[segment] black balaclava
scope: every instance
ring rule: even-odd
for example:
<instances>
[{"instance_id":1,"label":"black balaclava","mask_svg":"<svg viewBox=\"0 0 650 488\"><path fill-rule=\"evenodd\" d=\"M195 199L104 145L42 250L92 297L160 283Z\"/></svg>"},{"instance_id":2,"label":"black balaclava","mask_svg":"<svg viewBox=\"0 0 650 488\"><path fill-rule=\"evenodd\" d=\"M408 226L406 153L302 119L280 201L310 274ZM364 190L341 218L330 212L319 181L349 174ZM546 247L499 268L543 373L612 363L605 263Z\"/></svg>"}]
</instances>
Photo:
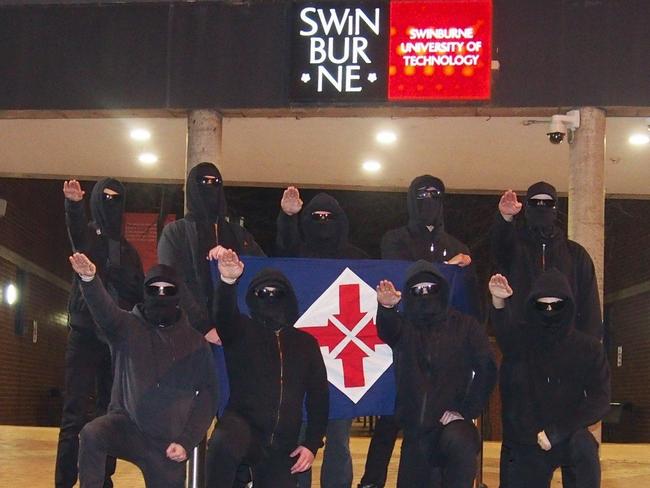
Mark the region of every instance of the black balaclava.
<instances>
[{"instance_id":1,"label":"black balaclava","mask_svg":"<svg viewBox=\"0 0 650 488\"><path fill-rule=\"evenodd\" d=\"M93 188L90 199L90 204L91 214L95 227L104 235L114 240L120 240L122 233L122 225L126 193L123 184L117 180L112 178L106 178L97 182ZM111 189L119 194L114 197L108 197L104 192L105 189Z\"/></svg>"},{"instance_id":2,"label":"black balaclava","mask_svg":"<svg viewBox=\"0 0 650 488\"><path fill-rule=\"evenodd\" d=\"M220 172L214 164L207 162L203 162L192 168L188 176L186 184L188 216L197 221L206 221L214 224L218 219L226 214L226 206L225 197L223 189L223 181ZM201 183L202 179L207 176L212 176L216 178L217 183L212 185L206 185Z\"/></svg>"},{"instance_id":3,"label":"black balaclava","mask_svg":"<svg viewBox=\"0 0 650 488\"><path fill-rule=\"evenodd\" d=\"M408 268L406 275L406 285L403 291L404 303L404 311L405 315L414 326L419 329L427 329L432 328L444 322L447 315L449 295L449 286L446 280L436 269L431 263L423 260L419 260ZM421 283L436 283L438 289L437 293L428 294L417 296L411 293L411 287Z\"/></svg>"},{"instance_id":4,"label":"black balaclava","mask_svg":"<svg viewBox=\"0 0 650 488\"><path fill-rule=\"evenodd\" d=\"M428 226L432 226L436 229L444 227L443 202L445 188L444 183L439 178L429 175L423 175L415 178L410 184L407 195L407 204L409 215L409 224L417 229L422 230ZM429 188L434 188L433 193L438 195L438 197L418 199L418 192L425 191Z\"/></svg>"},{"instance_id":5,"label":"black balaclava","mask_svg":"<svg viewBox=\"0 0 650 488\"><path fill-rule=\"evenodd\" d=\"M575 307L573 294L566 276L553 267L539 276L534 282L526 303L525 316L531 332L531 338L538 346L548 347L566 336L572 328L575 314ZM545 310L543 305L538 306L538 299L544 297L561 299L563 304L561 310Z\"/></svg>"},{"instance_id":6,"label":"black balaclava","mask_svg":"<svg viewBox=\"0 0 650 488\"><path fill-rule=\"evenodd\" d=\"M146 273L144 283L144 299L142 307L144 316L147 321L153 325L160 327L166 327L174 324L178 319L180 312L179 306L180 298L179 282L176 273L172 267L163 264L159 264L154 266ZM149 285L156 282L167 283L175 287L175 294L164 296L157 294L152 295L148 289Z\"/></svg>"},{"instance_id":7,"label":"black balaclava","mask_svg":"<svg viewBox=\"0 0 650 488\"><path fill-rule=\"evenodd\" d=\"M265 268L254 277L249 285L246 296L246 302L248 306L253 320L269 330L278 331L287 327L292 327L298 318L298 303L292 285L281 271L270 268ZM281 295L277 297L266 298L257 291L266 287L271 287L281 291Z\"/></svg>"},{"instance_id":8,"label":"black balaclava","mask_svg":"<svg viewBox=\"0 0 650 488\"><path fill-rule=\"evenodd\" d=\"M304 207L301 213L301 224L306 244L308 248L316 253L320 257L335 257L336 253L340 249L347 243L349 224L346 214L340 206L336 199L325 193L319 193ZM318 221L313 219L312 214L318 211L326 211L332 214L333 220Z\"/></svg>"},{"instance_id":9,"label":"black balaclava","mask_svg":"<svg viewBox=\"0 0 650 488\"><path fill-rule=\"evenodd\" d=\"M527 192L525 206L525 212L526 224L528 228L534 235L543 239L550 239L554 237L556 230L557 209L544 206L532 206L529 204L531 197L542 194L549 195L556 203L557 199L556 189L551 184L541 181L530 186Z\"/></svg>"}]
</instances>

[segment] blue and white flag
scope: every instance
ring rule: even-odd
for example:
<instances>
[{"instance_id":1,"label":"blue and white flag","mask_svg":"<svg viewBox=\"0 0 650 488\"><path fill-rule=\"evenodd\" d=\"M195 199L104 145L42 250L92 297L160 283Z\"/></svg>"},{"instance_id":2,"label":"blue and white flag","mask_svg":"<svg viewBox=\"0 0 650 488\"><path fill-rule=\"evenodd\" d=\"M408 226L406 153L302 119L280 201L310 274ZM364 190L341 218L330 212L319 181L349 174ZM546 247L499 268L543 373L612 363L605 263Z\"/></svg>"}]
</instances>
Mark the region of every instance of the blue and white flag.
<instances>
[{"instance_id":1,"label":"blue and white flag","mask_svg":"<svg viewBox=\"0 0 650 488\"><path fill-rule=\"evenodd\" d=\"M376 324L377 301L375 288L381 279L391 280L399 290L404 285L406 269L413 263L405 261L241 257L245 264L244 273L239 282L238 295L240 312L249 313L244 298L250 281L262 268L271 267L282 271L293 285L298 301L300 317L294 326L312 335L317 339L326 366L330 390L330 418L349 418L368 415L386 415L394 413L395 383L391 348L378 338ZM451 306L462 312L476 315L466 291L466 271L456 266L438 264L438 268L450 284Z\"/></svg>"}]
</instances>

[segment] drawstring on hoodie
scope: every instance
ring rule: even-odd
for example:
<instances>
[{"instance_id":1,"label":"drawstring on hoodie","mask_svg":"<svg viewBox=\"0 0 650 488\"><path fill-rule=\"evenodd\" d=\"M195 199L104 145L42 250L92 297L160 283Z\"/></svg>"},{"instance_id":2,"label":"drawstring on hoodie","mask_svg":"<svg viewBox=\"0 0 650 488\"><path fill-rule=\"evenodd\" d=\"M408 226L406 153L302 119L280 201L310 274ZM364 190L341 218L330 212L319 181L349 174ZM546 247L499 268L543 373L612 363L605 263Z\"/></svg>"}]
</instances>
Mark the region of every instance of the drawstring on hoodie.
<instances>
[{"instance_id":1,"label":"drawstring on hoodie","mask_svg":"<svg viewBox=\"0 0 650 488\"><path fill-rule=\"evenodd\" d=\"M542 270L543 272L546 271L546 260L545 255L546 247L546 243L542 243Z\"/></svg>"}]
</instances>

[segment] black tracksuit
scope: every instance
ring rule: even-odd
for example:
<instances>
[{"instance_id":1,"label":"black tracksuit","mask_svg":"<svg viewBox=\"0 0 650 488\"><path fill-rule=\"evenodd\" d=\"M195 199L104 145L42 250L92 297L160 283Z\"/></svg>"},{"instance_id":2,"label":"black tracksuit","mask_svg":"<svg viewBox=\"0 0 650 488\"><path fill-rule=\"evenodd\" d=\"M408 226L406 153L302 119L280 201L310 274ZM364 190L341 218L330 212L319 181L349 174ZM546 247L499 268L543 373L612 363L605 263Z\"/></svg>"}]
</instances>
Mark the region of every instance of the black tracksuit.
<instances>
[{"instance_id":1,"label":"black tracksuit","mask_svg":"<svg viewBox=\"0 0 650 488\"><path fill-rule=\"evenodd\" d=\"M476 454L480 446L479 435L470 420L478 417L485 407L496 380L496 365L483 327L473 318L448 308L448 284L431 263L420 261L409 268L406 281L404 312L379 306L377 314L377 326L380 338L392 347L396 371L397 393L395 416L398 424L405 432L397 487L412 488L432 486L430 477L434 467L442 466L444 488L470 487L476 473ZM420 297L409 297L407 289L421 281L436 281L442 288L436 297L442 308L422 325L416 325L410 315ZM443 427L439 420L446 410L459 412L466 420L452 422Z\"/></svg>"},{"instance_id":2,"label":"black tracksuit","mask_svg":"<svg viewBox=\"0 0 650 488\"><path fill-rule=\"evenodd\" d=\"M276 249L279 255L288 257L346 259L369 259L367 253L348 242L349 222L346 214L335 198L325 193L319 193L311 199L299 215L288 216L281 210L277 220ZM326 433L326 441L321 469L321 487L326 488L348 488L352 485L353 471L349 442L352 419L336 419L329 421ZM312 220L311 216L314 211L330 211L336 219L331 222L317 222ZM299 488L307 488L311 486L311 470L299 475ZM301 239L298 220L300 220L303 235Z\"/></svg>"},{"instance_id":3,"label":"black tracksuit","mask_svg":"<svg viewBox=\"0 0 650 488\"><path fill-rule=\"evenodd\" d=\"M542 274L534 283L524 309L525 320L517 320L509 298L505 309L492 309L492 318L510 381L502 385L504 442L510 446L508 487L517 488L548 488L554 470L559 466L570 465L574 468L577 488L595 488L599 486L600 474L596 441L587 430L588 426L600 420L609 411L610 393L610 372L602 344L597 339L574 328L575 306L571 289L565 277L558 270L551 270ZM555 297L563 299L566 305L555 321L556 329L545 327L534 303L541 297ZM547 453L537 446L537 433L544 430L553 448Z\"/></svg>"},{"instance_id":4,"label":"black tracksuit","mask_svg":"<svg viewBox=\"0 0 650 488\"><path fill-rule=\"evenodd\" d=\"M347 216L336 200L326 193L319 193L303 208L300 214L289 216L281 210L277 219L276 252L279 256L290 257L315 258L351 259L365 259L369 257L366 252L348 242L349 224ZM322 223L313 221L311 217L312 211L330 211L336 219L332 222ZM302 231L302 238L298 224L299 220Z\"/></svg>"},{"instance_id":5,"label":"black tracksuit","mask_svg":"<svg viewBox=\"0 0 650 488\"><path fill-rule=\"evenodd\" d=\"M55 475L55 487L60 488L70 488L76 483L78 474L77 465L80 431L89 420L87 403L90 397L96 396L95 415L104 415L109 404L112 378L111 358L109 349L96 326L78 284L79 278L75 275L72 286L68 307L70 329L67 340L65 362L65 387L61 426L58 441ZM142 299L142 265L137 251L121 234L121 223L124 206L124 186L116 180L106 178L96 183L90 196L90 204L93 221L88 223L83 201L75 202L65 199L66 222L73 251L84 252L97 265L97 273L108 285L112 299L122 308L129 310ZM105 207L104 188L110 188L120 193L120 201L107 202L115 206L109 209ZM107 462L107 486L111 486L110 477L115 471L115 460L110 458Z\"/></svg>"},{"instance_id":6,"label":"black tracksuit","mask_svg":"<svg viewBox=\"0 0 650 488\"><path fill-rule=\"evenodd\" d=\"M435 217L433 230L429 231L421 215L417 202L416 194L418 187L431 183L435 186L443 185L430 176L423 176L413 179L407 194L407 207L409 214L409 221L408 225L391 230L385 233L381 241L381 259L416 261L421 260L438 263L446 261L461 253L471 255L468 246L445 231L442 199L440 203L440 208ZM368 452L364 473L360 485L374 485L382 488L386 482L388 467L399 431L398 427L393 416L382 416L377 420ZM478 311L480 307L476 274L472 264L467 272L467 287L474 307Z\"/></svg>"},{"instance_id":7,"label":"black tracksuit","mask_svg":"<svg viewBox=\"0 0 650 488\"><path fill-rule=\"evenodd\" d=\"M213 308L213 288L209 262L207 258L208 251L217 245L233 250L240 255L264 256L264 254L250 233L242 227L225 219L226 205L222 184L217 185L214 201L207 199L197 179L202 174L215 174L221 181L221 176L216 167L210 163L201 163L192 169L187 179L187 204L189 212L181 219L167 224L163 230L158 245L158 258L160 263L173 267L181 278L181 306L186 312L193 327L205 334L215 326L212 320ZM215 231L215 223L218 229L218 235Z\"/></svg>"},{"instance_id":8,"label":"black tracksuit","mask_svg":"<svg viewBox=\"0 0 650 488\"><path fill-rule=\"evenodd\" d=\"M237 286L220 282L214 294L218 302L215 320L218 332L223 342L231 389L228 405L211 438L208 451L208 466L207 487L212 488L232 488L238 465L244 463L252 466L254 483L257 488L284 488L295 487L296 479L290 473L290 468L296 461L288 456L297 447L304 400L308 421L305 440L302 444L315 454L321 446L328 416L328 393L325 366L317 343L312 336L291 326L298 317L297 302L290 283L280 272L264 269L251 281L246 299L253 318L240 313L237 306ZM254 293L255 288L267 284L279 286L286 290L286 303L283 321L286 325L276 330L264 325L257 313L261 308Z\"/></svg>"},{"instance_id":9,"label":"black tracksuit","mask_svg":"<svg viewBox=\"0 0 650 488\"><path fill-rule=\"evenodd\" d=\"M510 300L513 316L522 319L526 298L535 279L548 269L555 268L562 272L567 278L575 298L576 308L576 327L581 331L599 339L602 338L603 330L599 296L594 266L589 254L580 244L568 239L561 229L555 226L551 237L543 238L527 224L519 227L514 222L506 222L498 211L490 235L492 260L498 272L506 276L514 291L514 295ZM510 381L509 374L510 368L505 357L500 370L500 381L501 389ZM569 488L574 488L573 476L569 467L562 470L564 484ZM501 475L501 488L508 488L506 476L508 465L502 462L500 471ZM508 445L506 441L502 445L502 461L508 459ZM502 408L502 416L505 420L506 411ZM548 192L555 193L551 186ZM542 183L534 185L543 188ZM502 397L502 404L508 404ZM535 191L530 190L529 197Z\"/></svg>"},{"instance_id":10,"label":"black tracksuit","mask_svg":"<svg viewBox=\"0 0 650 488\"><path fill-rule=\"evenodd\" d=\"M119 309L114 303L97 276L93 281L81 283L84 296L94 317L104 333L111 348L114 362L114 381L108 414L87 424L80 434L80 479L82 488L101 488L104 481L104 460L107 455L126 459L138 465L143 472L147 488L180 488L184 486L185 465L168 459L165 450L173 442L181 445L189 454L205 435L215 412L217 388L212 354L203 336L191 327L184 313L179 312L177 320L167 327L158 327L145 320L140 304L130 312Z\"/></svg>"}]
</instances>

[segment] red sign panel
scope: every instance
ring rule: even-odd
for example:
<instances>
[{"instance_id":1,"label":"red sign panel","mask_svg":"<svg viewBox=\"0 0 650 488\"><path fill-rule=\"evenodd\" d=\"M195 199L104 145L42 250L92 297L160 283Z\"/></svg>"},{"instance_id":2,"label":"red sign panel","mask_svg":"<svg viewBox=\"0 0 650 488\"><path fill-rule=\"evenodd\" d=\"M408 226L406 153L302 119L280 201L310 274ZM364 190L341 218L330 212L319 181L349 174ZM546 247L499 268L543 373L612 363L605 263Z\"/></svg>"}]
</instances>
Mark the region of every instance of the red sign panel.
<instances>
[{"instance_id":1,"label":"red sign panel","mask_svg":"<svg viewBox=\"0 0 650 488\"><path fill-rule=\"evenodd\" d=\"M145 272L158 262L157 255L157 228L158 214L152 213L124 213L124 236L136 249L140 256L143 266ZM165 221L165 225L175 219L173 215L168 215Z\"/></svg>"},{"instance_id":2,"label":"red sign panel","mask_svg":"<svg viewBox=\"0 0 650 488\"><path fill-rule=\"evenodd\" d=\"M407 1L391 1L390 23L388 100L481 100L490 99L492 18L492 0Z\"/></svg>"}]
</instances>

